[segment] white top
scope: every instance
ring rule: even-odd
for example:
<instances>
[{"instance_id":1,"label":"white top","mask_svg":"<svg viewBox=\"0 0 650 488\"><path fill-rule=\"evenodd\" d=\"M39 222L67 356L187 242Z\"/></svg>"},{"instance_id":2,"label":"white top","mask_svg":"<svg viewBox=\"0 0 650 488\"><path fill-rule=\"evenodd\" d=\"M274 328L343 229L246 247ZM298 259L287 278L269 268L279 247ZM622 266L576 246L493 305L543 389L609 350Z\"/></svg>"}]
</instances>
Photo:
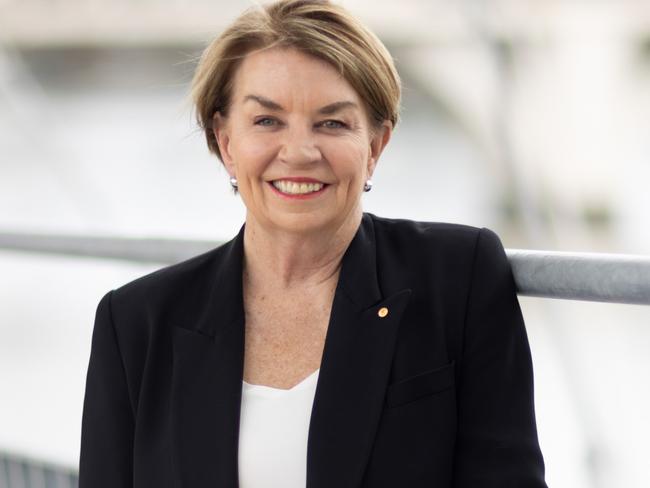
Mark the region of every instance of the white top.
<instances>
[{"instance_id":1,"label":"white top","mask_svg":"<svg viewBox=\"0 0 650 488\"><path fill-rule=\"evenodd\" d=\"M317 370L291 389L280 389L243 382L239 440L239 488L306 488L306 466L308 433L311 413L319 371Z\"/></svg>"}]
</instances>

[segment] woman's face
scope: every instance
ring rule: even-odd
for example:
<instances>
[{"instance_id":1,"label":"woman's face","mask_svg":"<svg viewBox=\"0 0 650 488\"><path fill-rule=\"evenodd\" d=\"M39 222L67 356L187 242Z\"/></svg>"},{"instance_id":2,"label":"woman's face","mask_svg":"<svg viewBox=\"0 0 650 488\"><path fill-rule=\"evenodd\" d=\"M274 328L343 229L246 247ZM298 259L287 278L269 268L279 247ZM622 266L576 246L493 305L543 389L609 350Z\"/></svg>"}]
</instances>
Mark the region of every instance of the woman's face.
<instances>
[{"instance_id":1,"label":"woman's face","mask_svg":"<svg viewBox=\"0 0 650 488\"><path fill-rule=\"evenodd\" d=\"M361 214L360 199L365 181L371 177L380 154L390 137L391 125L388 121L373 134L363 102L348 82L328 63L293 49L274 48L269 50L253 52L245 57L235 73L231 103L227 117L215 114L215 133L225 166L230 175L237 178L239 191L247 209L248 217L270 230L297 233L327 231L335 231Z\"/></svg>"}]
</instances>

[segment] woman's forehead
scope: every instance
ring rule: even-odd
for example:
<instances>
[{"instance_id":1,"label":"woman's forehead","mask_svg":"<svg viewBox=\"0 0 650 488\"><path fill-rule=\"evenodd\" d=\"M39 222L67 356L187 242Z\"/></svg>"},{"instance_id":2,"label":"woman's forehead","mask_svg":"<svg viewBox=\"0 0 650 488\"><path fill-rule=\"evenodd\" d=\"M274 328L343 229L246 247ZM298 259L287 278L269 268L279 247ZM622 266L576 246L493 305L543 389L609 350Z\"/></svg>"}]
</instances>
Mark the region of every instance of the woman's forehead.
<instances>
[{"instance_id":1,"label":"woman's forehead","mask_svg":"<svg viewBox=\"0 0 650 488\"><path fill-rule=\"evenodd\" d=\"M266 100L281 106L299 101L302 103L317 104L324 106L340 102L348 102L344 108L354 108L361 105L359 96L346 79L330 64L320 59L291 48L275 48L251 53L245 57L238 68L233 80L234 103Z\"/></svg>"}]
</instances>

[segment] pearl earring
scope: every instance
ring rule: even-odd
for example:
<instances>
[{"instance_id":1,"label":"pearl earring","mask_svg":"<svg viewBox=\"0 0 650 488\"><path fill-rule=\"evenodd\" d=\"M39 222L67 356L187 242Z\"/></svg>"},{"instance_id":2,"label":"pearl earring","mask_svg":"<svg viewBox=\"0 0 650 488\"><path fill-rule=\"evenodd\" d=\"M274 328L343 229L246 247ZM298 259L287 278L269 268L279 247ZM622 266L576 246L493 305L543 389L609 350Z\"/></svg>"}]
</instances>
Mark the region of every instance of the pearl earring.
<instances>
[{"instance_id":1,"label":"pearl earring","mask_svg":"<svg viewBox=\"0 0 650 488\"><path fill-rule=\"evenodd\" d=\"M230 184L233 190L234 194L237 194L238 192L238 182L236 178L234 176L230 178Z\"/></svg>"},{"instance_id":2,"label":"pearl earring","mask_svg":"<svg viewBox=\"0 0 650 488\"><path fill-rule=\"evenodd\" d=\"M371 180L369 178L364 185L363 191L365 192L369 192L372 188L373 184Z\"/></svg>"}]
</instances>

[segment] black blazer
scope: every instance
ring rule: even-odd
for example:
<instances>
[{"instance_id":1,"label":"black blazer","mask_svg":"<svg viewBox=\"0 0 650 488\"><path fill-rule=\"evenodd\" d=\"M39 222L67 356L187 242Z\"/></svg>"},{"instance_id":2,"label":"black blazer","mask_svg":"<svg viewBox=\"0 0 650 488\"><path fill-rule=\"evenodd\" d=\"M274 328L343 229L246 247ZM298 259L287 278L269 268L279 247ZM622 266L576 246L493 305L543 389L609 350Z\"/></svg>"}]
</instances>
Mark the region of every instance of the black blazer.
<instances>
[{"instance_id":1,"label":"black blazer","mask_svg":"<svg viewBox=\"0 0 650 488\"><path fill-rule=\"evenodd\" d=\"M545 488L543 463L536 432L531 355L509 265L498 237L490 230L458 225L387 219L365 213L359 228L344 256L331 313L310 422L307 460L307 488L488 488ZM244 353L244 318L242 287L243 228L233 240L207 253L153 273L106 294L98 306L90 356L83 413L79 488L233 488L238 486L238 436ZM382 319L377 311L384 306L390 312Z\"/></svg>"}]
</instances>

